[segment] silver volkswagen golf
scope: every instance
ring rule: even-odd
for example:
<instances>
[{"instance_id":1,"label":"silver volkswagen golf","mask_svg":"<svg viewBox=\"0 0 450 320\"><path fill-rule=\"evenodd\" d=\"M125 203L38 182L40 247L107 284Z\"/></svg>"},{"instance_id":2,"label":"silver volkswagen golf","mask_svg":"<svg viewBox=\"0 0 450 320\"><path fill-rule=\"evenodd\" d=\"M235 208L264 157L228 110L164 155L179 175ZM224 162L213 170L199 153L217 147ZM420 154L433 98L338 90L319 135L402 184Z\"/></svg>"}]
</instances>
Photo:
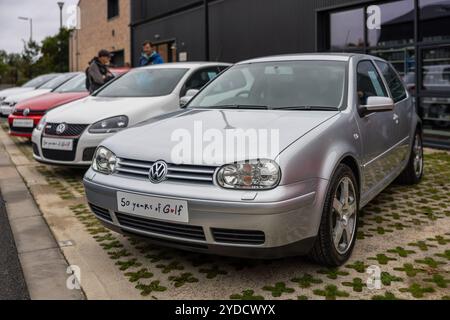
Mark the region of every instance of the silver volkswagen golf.
<instances>
[{"instance_id":1,"label":"silver volkswagen golf","mask_svg":"<svg viewBox=\"0 0 450 320\"><path fill-rule=\"evenodd\" d=\"M395 180L407 184L419 183L423 174L422 126L405 86L390 64L380 58L357 54L314 54L277 56L241 62L224 72L195 95L182 111L149 120L117 134L103 142L96 152L92 166L86 174L84 180L87 198L93 212L106 226L121 233L143 236L160 245L230 256L254 258L275 258L307 254L321 265L340 266L350 257L355 243L358 224L358 212Z\"/></svg>"}]
</instances>

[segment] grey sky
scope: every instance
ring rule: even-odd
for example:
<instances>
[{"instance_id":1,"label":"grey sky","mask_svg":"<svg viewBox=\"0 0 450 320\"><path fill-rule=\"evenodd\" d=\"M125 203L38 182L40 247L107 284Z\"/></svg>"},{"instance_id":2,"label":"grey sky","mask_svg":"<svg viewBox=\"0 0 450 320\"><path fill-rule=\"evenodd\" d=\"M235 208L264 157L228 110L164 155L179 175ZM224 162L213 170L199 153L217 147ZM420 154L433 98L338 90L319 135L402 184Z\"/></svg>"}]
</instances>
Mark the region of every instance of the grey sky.
<instances>
[{"instance_id":1,"label":"grey sky","mask_svg":"<svg viewBox=\"0 0 450 320\"><path fill-rule=\"evenodd\" d=\"M0 50L5 50L8 52L21 52L23 48L23 44L22 39L28 41L30 34L29 21L23 21L18 19L19 16L31 17L33 20L33 39L39 42L47 36L52 35L58 32L59 24L59 8L57 4L58 0L0 0ZM66 3L63 12L63 24L68 16L66 12L68 5L78 4L78 0L61 0Z\"/></svg>"}]
</instances>

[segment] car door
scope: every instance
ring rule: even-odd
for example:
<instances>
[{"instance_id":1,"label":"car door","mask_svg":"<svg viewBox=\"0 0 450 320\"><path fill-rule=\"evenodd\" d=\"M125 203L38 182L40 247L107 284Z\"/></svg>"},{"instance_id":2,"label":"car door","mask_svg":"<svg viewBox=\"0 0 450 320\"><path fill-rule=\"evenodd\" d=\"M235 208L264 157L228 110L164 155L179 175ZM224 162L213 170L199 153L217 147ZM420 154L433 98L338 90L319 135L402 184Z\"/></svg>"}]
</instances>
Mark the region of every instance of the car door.
<instances>
[{"instance_id":1,"label":"car door","mask_svg":"<svg viewBox=\"0 0 450 320\"><path fill-rule=\"evenodd\" d=\"M383 180L393 172L393 162L392 148L395 144L395 132L393 124L394 111L386 111L384 112L376 112L358 117L359 124L363 148L363 159L364 163L363 170L363 194L379 188ZM358 63L356 73L358 102L360 106L366 104L368 97L375 96L388 97L389 95L381 76L372 61L368 60L363 60Z\"/></svg>"},{"instance_id":2,"label":"car door","mask_svg":"<svg viewBox=\"0 0 450 320\"><path fill-rule=\"evenodd\" d=\"M184 97L188 91L192 89L199 90L205 86L209 82L215 78L219 73L223 71L226 67L222 66L214 66L210 67L207 67L194 71L192 75L187 79L180 93L180 97Z\"/></svg>"},{"instance_id":3,"label":"car door","mask_svg":"<svg viewBox=\"0 0 450 320\"><path fill-rule=\"evenodd\" d=\"M411 126L414 108L411 98L408 95L404 85L397 73L389 63L377 60L375 62L379 69L383 77L390 92L390 94L395 104L393 118L397 143L394 151L396 160L400 167L408 157L410 148L410 144Z\"/></svg>"}]
</instances>

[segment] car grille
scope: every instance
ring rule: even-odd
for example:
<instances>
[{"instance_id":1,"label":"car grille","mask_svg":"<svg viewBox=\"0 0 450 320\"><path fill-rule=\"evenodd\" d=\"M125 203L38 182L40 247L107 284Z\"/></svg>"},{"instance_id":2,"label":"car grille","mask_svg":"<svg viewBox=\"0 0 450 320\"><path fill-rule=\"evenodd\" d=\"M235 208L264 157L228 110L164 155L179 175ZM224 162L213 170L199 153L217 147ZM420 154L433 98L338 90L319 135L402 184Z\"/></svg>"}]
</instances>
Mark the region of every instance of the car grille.
<instances>
[{"instance_id":1,"label":"car grille","mask_svg":"<svg viewBox=\"0 0 450 320\"><path fill-rule=\"evenodd\" d=\"M48 135L56 136L69 137L77 137L81 135L88 126L89 125L79 124L66 124L66 129L63 133L59 134L56 131L57 127L62 123L48 123L46 126L45 130L45 134Z\"/></svg>"},{"instance_id":2,"label":"car grille","mask_svg":"<svg viewBox=\"0 0 450 320\"><path fill-rule=\"evenodd\" d=\"M34 127L32 128L28 128L20 127L10 126L10 128L11 132L20 133L32 134L32 133L34 129Z\"/></svg>"},{"instance_id":3,"label":"car grille","mask_svg":"<svg viewBox=\"0 0 450 320\"><path fill-rule=\"evenodd\" d=\"M40 157L40 154L38 146L36 143L32 143L32 147L34 155L37 155L35 156Z\"/></svg>"},{"instance_id":4,"label":"car grille","mask_svg":"<svg viewBox=\"0 0 450 320\"><path fill-rule=\"evenodd\" d=\"M257 245L261 245L265 243L265 236L264 232L260 231L248 231L242 230L222 229L212 228L211 230L215 241L221 243L238 244Z\"/></svg>"},{"instance_id":5,"label":"car grille","mask_svg":"<svg viewBox=\"0 0 450 320\"><path fill-rule=\"evenodd\" d=\"M94 154L96 150L95 146L94 148L86 148L83 152L83 161L91 161L93 160Z\"/></svg>"},{"instance_id":6,"label":"car grille","mask_svg":"<svg viewBox=\"0 0 450 320\"><path fill-rule=\"evenodd\" d=\"M112 219L110 214L108 210L94 205L90 203L89 204L89 205L93 213L98 217L104 220L106 220L112 222Z\"/></svg>"},{"instance_id":7,"label":"car grille","mask_svg":"<svg viewBox=\"0 0 450 320\"><path fill-rule=\"evenodd\" d=\"M168 164L168 170L167 179L170 181L176 181L196 183L201 183L212 184L215 171L218 168L209 166L183 165L178 165ZM149 179L149 171L154 162L149 162L126 159L118 159L117 174L124 176L132 177L136 178Z\"/></svg>"},{"instance_id":8,"label":"car grille","mask_svg":"<svg viewBox=\"0 0 450 320\"><path fill-rule=\"evenodd\" d=\"M78 143L78 139L75 139L73 143L73 150L71 151L63 151L57 150L43 149L42 151L43 155L46 159L58 161L65 161L70 162L75 160L76 156L76 152Z\"/></svg>"},{"instance_id":9,"label":"car grille","mask_svg":"<svg viewBox=\"0 0 450 320\"><path fill-rule=\"evenodd\" d=\"M132 228L136 230L149 232L157 234L177 237L182 238L205 241L206 240L204 232L202 227L198 226L184 225L165 222L155 220L151 220L135 216L125 215L120 213L116 213L116 216L119 222L122 227L128 227Z\"/></svg>"}]
</instances>

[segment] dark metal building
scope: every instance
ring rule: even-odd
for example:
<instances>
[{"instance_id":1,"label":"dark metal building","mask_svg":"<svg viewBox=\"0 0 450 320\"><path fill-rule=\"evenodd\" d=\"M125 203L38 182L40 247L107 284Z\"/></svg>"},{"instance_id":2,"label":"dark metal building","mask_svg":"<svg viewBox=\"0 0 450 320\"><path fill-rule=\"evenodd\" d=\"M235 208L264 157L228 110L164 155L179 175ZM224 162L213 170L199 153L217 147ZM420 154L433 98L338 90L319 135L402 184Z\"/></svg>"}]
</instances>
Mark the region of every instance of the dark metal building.
<instances>
[{"instance_id":1,"label":"dark metal building","mask_svg":"<svg viewBox=\"0 0 450 320\"><path fill-rule=\"evenodd\" d=\"M380 56L392 62L403 77L416 98L417 107L424 121L427 145L450 148L450 0L405 0L383 1L343 0L153 0L131 0L131 28L133 65L139 60L141 42L151 40L167 62L190 60L216 60L232 62L260 56L289 53L327 51L364 52ZM381 13L381 29L369 28L367 23L373 16L372 5L378 5Z\"/></svg>"}]
</instances>

